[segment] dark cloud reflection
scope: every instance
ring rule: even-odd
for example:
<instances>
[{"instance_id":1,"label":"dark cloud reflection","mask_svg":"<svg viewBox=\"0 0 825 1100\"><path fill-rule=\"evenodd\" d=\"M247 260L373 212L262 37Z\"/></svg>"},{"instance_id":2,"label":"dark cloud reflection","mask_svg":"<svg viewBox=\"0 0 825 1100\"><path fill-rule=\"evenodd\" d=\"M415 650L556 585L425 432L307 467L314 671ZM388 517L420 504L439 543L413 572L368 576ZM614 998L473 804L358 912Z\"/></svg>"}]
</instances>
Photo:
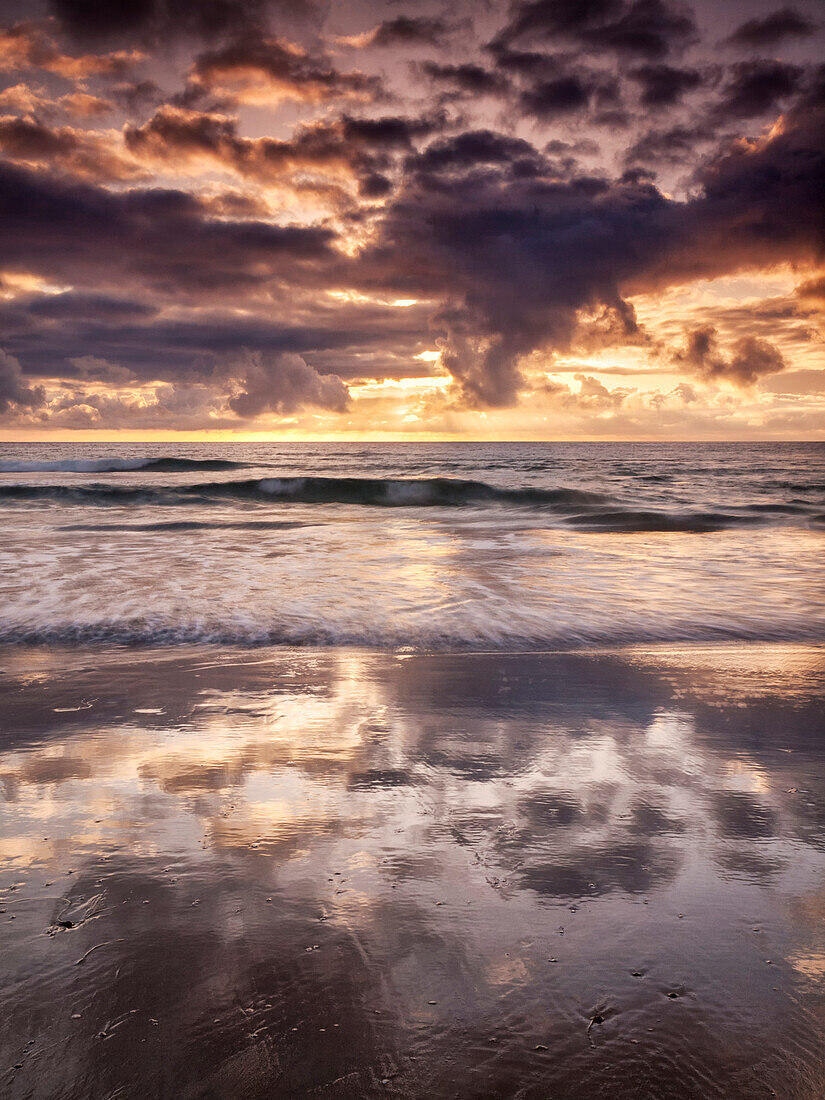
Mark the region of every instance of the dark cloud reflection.
<instances>
[{"instance_id":1,"label":"dark cloud reflection","mask_svg":"<svg viewBox=\"0 0 825 1100\"><path fill-rule=\"evenodd\" d=\"M498 1091L557 1089L576 1097L607 1086L625 1056L592 1058L592 1041L633 1039L647 1052L651 1089L679 1073L689 1097L710 1066L720 1097L751 1076L753 1042L761 1044L763 1073L783 1064L782 1043L797 1042L802 1070L814 1073L819 1025L796 996L817 956L785 902L802 888L812 906L825 865L825 834L814 824L821 799L821 750L808 731L822 726L823 670L819 654L801 646L580 655L393 657L350 651L101 655L102 667L77 655L41 652L34 666L20 649L3 657L4 720L0 772L5 803L3 953L6 1084L31 1096L88 1094L87 1086L137 1096L131 1081L162 1096L186 1088L195 1062L205 1088L262 1097L274 1087L287 1094L371 1095L389 1080L406 1096L443 1091L477 1095L461 1078L482 1063ZM655 1026L674 991L702 1026ZM724 1058L709 1036L728 1027ZM532 1062L537 1045L566 1056ZM438 1062L445 1036L452 1036L453 1058ZM586 1031L594 1013L603 1015L605 1032ZM18 981L22 961L36 983ZM631 1080L612 1094L633 1096Z\"/></svg>"}]
</instances>

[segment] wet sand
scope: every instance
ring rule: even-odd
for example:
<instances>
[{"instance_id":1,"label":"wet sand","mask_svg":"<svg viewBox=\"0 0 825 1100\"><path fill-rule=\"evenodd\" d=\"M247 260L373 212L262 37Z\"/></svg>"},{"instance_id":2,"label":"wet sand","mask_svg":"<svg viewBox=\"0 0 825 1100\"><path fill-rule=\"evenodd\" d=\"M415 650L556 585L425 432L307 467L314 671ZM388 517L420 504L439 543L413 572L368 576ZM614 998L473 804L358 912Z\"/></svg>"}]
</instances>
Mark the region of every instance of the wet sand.
<instances>
[{"instance_id":1,"label":"wet sand","mask_svg":"<svg viewBox=\"0 0 825 1100\"><path fill-rule=\"evenodd\" d=\"M461 1097L822 1098L825 1076L825 650L813 646L741 645L648 647L598 653L401 656L352 650L0 650L0 1092L12 1098Z\"/></svg>"}]
</instances>

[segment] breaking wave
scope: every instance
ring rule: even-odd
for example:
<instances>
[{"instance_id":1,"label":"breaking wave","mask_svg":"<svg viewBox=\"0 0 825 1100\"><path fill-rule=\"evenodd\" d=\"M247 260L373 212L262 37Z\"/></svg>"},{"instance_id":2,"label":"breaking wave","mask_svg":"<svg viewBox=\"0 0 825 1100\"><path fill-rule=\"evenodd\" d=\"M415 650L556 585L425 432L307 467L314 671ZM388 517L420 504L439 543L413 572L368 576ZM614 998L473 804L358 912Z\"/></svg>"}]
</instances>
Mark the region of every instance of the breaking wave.
<instances>
[{"instance_id":1,"label":"breaking wave","mask_svg":"<svg viewBox=\"0 0 825 1100\"><path fill-rule=\"evenodd\" d=\"M354 477L300 476L158 485L148 484L128 485L108 483L56 484L0 483L0 503L29 502L127 507L132 505L193 506L227 502L261 504L345 505L378 508L445 508L510 506L552 514L574 526L594 531L702 533L774 523L821 522L814 506L774 503L744 505L729 511L651 509L623 505L603 494L573 488L497 487L481 481L446 478L402 479ZM185 463L191 460L157 459L151 469L167 469L158 463ZM184 529L181 525L157 523L143 529ZM187 528L221 526L213 523L191 524ZM200 469L204 463L195 463L193 468ZM192 468L175 464L174 469Z\"/></svg>"},{"instance_id":2,"label":"breaking wave","mask_svg":"<svg viewBox=\"0 0 825 1100\"><path fill-rule=\"evenodd\" d=\"M664 532L707 533L736 527L758 525L764 522L761 516L710 512L677 513L673 514L665 512L613 509L569 516L569 522L578 526L585 526L593 530L636 532Z\"/></svg>"},{"instance_id":3,"label":"breaking wave","mask_svg":"<svg viewBox=\"0 0 825 1100\"><path fill-rule=\"evenodd\" d=\"M196 459L169 457L124 459L111 457L96 459L65 459L50 461L0 461L0 473L38 473L43 472L98 473L143 471L158 472L179 472L205 470L226 470L246 468L248 463L216 459Z\"/></svg>"},{"instance_id":4,"label":"breaking wave","mask_svg":"<svg viewBox=\"0 0 825 1100\"><path fill-rule=\"evenodd\" d=\"M560 509L592 506L606 502L609 498L603 495L569 488L548 489L530 488L510 489L498 488L479 481L443 478L406 479L331 478L310 476L290 478L268 478L255 483L262 493L280 500L307 503L343 503L369 506L408 507L457 506L488 503L509 504L541 507L546 506Z\"/></svg>"},{"instance_id":5,"label":"breaking wave","mask_svg":"<svg viewBox=\"0 0 825 1100\"><path fill-rule=\"evenodd\" d=\"M483 482L443 478L413 480L405 479L339 478L309 476L158 486L126 486L107 484L61 485L13 484L0 485L0 500L50 500L58 502L90 504L169 503L224 499L291 502L309 504L346 504L381 507L445 507L478 504L507 504L564 509L602 505L609 499L605 496L573 489L497 488Z\"/></svg>"}]
</instances>

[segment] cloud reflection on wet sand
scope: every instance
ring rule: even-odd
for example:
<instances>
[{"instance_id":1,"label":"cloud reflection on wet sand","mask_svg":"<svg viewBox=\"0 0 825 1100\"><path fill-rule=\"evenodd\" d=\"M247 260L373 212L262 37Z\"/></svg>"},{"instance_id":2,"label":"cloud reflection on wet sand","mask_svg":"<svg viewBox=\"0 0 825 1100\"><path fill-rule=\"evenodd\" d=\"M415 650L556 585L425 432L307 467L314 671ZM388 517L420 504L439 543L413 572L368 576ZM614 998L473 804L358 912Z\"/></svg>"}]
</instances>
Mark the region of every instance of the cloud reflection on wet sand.
<instances>
[{"instance_id":1,"label":"cloud reflection on wet sand","mask_svg":"<svg viewBox=\"0 0 825 1100\"><path fill-rule=\"evenodd\" d=\"M825 1067L825 810L822 743L825 654L809 646L642 647L624 652L400 657L355 651L139 652L6 651L2 659L0 902L4 1085L11 1096L433 1095L785 1096L815 1098Z\"/></svg>"}]
</instances>

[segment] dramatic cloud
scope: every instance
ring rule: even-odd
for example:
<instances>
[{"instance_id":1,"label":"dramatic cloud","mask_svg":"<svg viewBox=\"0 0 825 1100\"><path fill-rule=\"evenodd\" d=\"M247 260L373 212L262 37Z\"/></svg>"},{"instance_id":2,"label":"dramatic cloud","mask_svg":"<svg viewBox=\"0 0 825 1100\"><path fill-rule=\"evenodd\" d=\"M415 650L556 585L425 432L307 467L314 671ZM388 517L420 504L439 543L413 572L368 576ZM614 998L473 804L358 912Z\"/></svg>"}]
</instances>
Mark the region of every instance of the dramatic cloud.
<instances>
[{"instance_id":1,"label":"dramatic cloud","mask_svg":"<svg viewBox=\"0 0 825 1100\"><path fill-rule=\"evenodd\" d=\"M722 97L715 110L716 119L726 121L751 118L776 109L780 102L796 91L800 83L802 72L799 66L772 61L742 62L734 66L732 79L723 90Z\"/></svg>"},{"instance_id":2,"label":"dramatic cloud","mask_svg":"<svg viewBox=\"0 0 825 1100\"><path fill-rule=\"evenodd\" d=\"M256 352L247 354L240 367L242 374L242 391L230 400L229 407L241 417L252 418L266 412L289 414L307 405L343 413L348 404L349 395L346 387L339 377L333 374L320 375L298 355L288 354L265 357Z\"/></svg>"},{"instance_id":3,"label":"dramatic cloud","mask_svg":"<svg viewBox=\"0 0 825 1100\"><path fill-rule=\"evenodd\" d=\"M448 337L443 362L460 383L470 401L498 406L515 401L522 381L517 359L545 343L560 348L569 346L579 310L603 304L623 309L618 285L650 261L667 215L667 202L649 186L618 185L595 179L550 180L539 177L525 153L515 164L526 164L527 173L510 164L482 174L474 170L500 152L507 138L489 135L474 157L444 157L441 163L450 181L421 172L399 197L383 224L381 245L370 259L385 261L388 253L405 256L404 283L423 295L449 296L434 322ZM420 159L433 171L429 150Z\"/></svg>"},{"instance_id":4,"label":"dramatic cloud","mask_svg":"<svg viewBox=\"0 0 825 1100\"><path fill-rule=\"evenodd\" d=\"M0 165L0 203L6 214L0 226L0 242L5 263L71 282L80 279L89 285L107 287L125 279L150 286L160 292L204 292L247 284L253 285L281 277L297 280L302 269L333 260L333 231L326 228L214 219L200 199L182 191L153 189L116 192L43 176L18 168Z\"/></svg>"},{"instance_id":5,"label":"dramatic cloud","mask_svg":"<svg viewBox=\"0 0 825 1100\"><path fill-rule=\"evenodd\" d=\"M180 170L186 163L195 169L212 166L264 182L288 184L300 193L313 191L312 178L319 174L343 182L347 178L359 182L361 195L384 195L391 185L382 174L393 167L393 155L413 149L413 141L433 131L438 121L427 119L413 120L395 116L360 118L345 115L332 122L319 122L296 129L290 139L258 138L239 138L236 119L221 115L194 112L166 106L140 127L126 127L125 143L138 162L152 161L159 165L169 164Z\"/></svg>"},{"instance_id":6,"label":"dramatic cloud","mask_svg":"<svg viewBox=\"0 0 825 1100\"><path fill-rule=\"evenodd\" d=\"M458 161L448 155L432 163L429 149L420 160L431 169L441 168L442 178L419 173L388 212L377 257L384 262L390 249L405 255L405 286L414 281L419 294L449 294L449 302L435 320L449 339L443 360L472 400L493 405L514 402L522 380L517 359L543 345L562 350L569 347L578 311L605 305L619 310L627 336L634 335L634 324L623 303L627 294L779 260L815 261L825 253L825 218L820 195L825 192L825 152L820 141L823 107L787 118L784 131L756 145L736 145L708 164L701 174L702 194L684 203L673 202L646 182L577 178L562 180L544 178L522 150L495 171L474 171L500 153L504 137L491 135ZM743 381L762 371L764 362L751 347L730 373Z\"/></svg>"},{"instance_id":7,"label":"dramatic cloud","mask_svg":"<svg viewBox=\"0 0 825 1100\"><path fill-rule=\"evenodd\" d=\"M658 0L530 0L514 5L513 17L497 37L498 44L544 40L567 41L587 48L609 51L617 54L655 59L664 57L687 44L696 36L696 26L688 9Z\"/></svg>"},{"instance_id":8,"label":"dramatic cloud","mask_svg":"<svg viewBox=\"0 0 825 1100\"><path fill-rule=\"evenodd\" d=\"M574 75L551 80L539 82L523 92L521 96L521 103L526 110L541 117L551 117L579 110L589 105L593 88Z\"/></svg>"},{"instance_id":9,"label":"dramatic cloud","mask_svg":"<svg viewBox=\"0 0 825 1100\"><path fill-rule=\"evenodd\" d=\"M272 18L301 16L314 20L318 14L318 6L311 0L134 0L130 3L112 3L107 0L50 0L51 10L69 35L82 40L129 40L154 45L163 45L176 38L214 39L267 26Z\"/></svg>"},{"instance_id":10,"label":"dramatic cloud","mask_svg":"<svg viewBox=\"0 0 825 1100\"><path fill-rule=\"evenodd\" d=\"M501 75L475 63L449 64L441 64L431 61L425 61L420 67L421 72L434 83L448 87L455 91L473 95L498 94L503 93L508 87L508 83Z\"/></svg>"},{"instance_id":11,"label":"dramatic cloud","mask_svg":"<svg viewBox=\"0 0 825 1100\"><path fill-rule=\"evenodd\" d=\"M728 0L534 0L392 6L372 0L353 6L303 0L144 0L124 7L95 0L30 0L0 27L0 330L3 334L0 416L19 428L274 429L323 432L565 434L567 423L589 433L722 432L762 422L790 435L795 415L803 426L825 422L819 378L825 329L825 82L814 4L748 13Z\"/></svg>"},{"instance_id":12,"label":"dramatic cloud","mask_svg":"<svg viewBox=\"0 0 825 1100\"><path fill-rule=\"evenodd\" d=\"M36 409L44 404L45 394L42 387L32 388L24 384L19 362L13 357L0 350L0 414L7 413L12 406Z\"/></svg>"},{"instance_id":13,"label":"dramatic cloud","mask_svg":"<svg viewBox=\"0 0 825 1100\"><path fill-rule=\"evenodd\" d=\"M61 169L78 178L94 180L127 180L147 177L145 170L118 150L110 135L68 127L51 128L33 119L10 116L0 116L0 152L10 159L34 165L39 164Z\"/></svg>"},{"instance_id":14,"label":"dramatic cloud","mask_svg":"<svg viewBox=\"0 0 825 1100\"><path fill-rule=\"evenodd\" d=\"M130 72L144 57L143 53L136 49L118 51L100 54L88 54L76 55L63 52L45 30L36 23L23 22L7 28L0 28L0 72L16 72L32 69L41 70L69 80L84 80L96 77L122 77Z\"/></svg>"},{"instance_id":15,"label":"dramatic cloud","mask_svg":"<svg viewBox=\"0 0 825 1100\"><path fill-rule=\"evenodd\" d=\"M625 162L629 164L647 163L654 164L661 162L671 164L687 164L694 161L697 149L714 139L713 131L701 125L691 127L678 125L664 130L651 130L641 135L625 152Z\"/></svg>"},{"instance_id":16,"label":"dramatic cloud","mask_svg":"<svg viewBox=\"0 0 825 1100\"><path fill-rule=\"evenodd\" d=\"M649 107L670 106L679 102L685 94L700 87L702 83L702 77L698 71L691 69L682 69L663 64L643 66L632 71L630 75L634 80L638 81L641 87L640 97L642 104Z\"/></svg>"},{"instance_id":17,"label":"dramatic cloud","mask_svg":"<svg viewBox=\"0 0 825 1100\"><path fill-rule=\"evenodd\" d=\"M789 38L810 36L816 28L813 22L796 10L786 7L761 18L756 18L746 21L726 40L731 44L742 47L759 49L770 48Z\"/></svg>"},{"instance_id":18,"label":"dramatic cloud","mask_svg":"<svg viewBox=\"0 0 825 1100\"><path fill-rule=\"evenodd\" d=\"M382 21L370 30L361 34L340 39L343 44L359 47L387 47L425 44L437 47L445 45L447 40L456 32L460 25L437 17L400 15Z\"/></svg>"},{"instance_id":19,"label":"dramatic cloud","mask_svg":"<svg viewBox=\"0 0 825 1100\"><path fill-rule=\"evenodd\" d=\"M754 337L747 337L737 342L730 357L726 358L719 350L717 340L718 334L712 327L708 326L689 333L685 349L675 355L677 362L683 363L707 380L728 380L739 386L752 386L763 376L778 373L787 365L778 349L765 340Z\"/></svg>"},{"instance_id":20,"label":"dramatic cloud","mask_svg":"<svg viewBox=\"0 0 825 1100\"><path fill-rule=\"evenodd\" d=\"M418 176L429 176L433 173L462 172L485 165L496 165L522 172L538 171L543 164L542 159L530 142L485 130L465 132L455 137L440 140L429 145L424 152L409 159L408 168Z\"/></svg>"},{"instance_id":21,"label":"dramatic cloud","mask_svg":"<svg viewBox=\"0 0 825 1100\"><path fill-rule=\"evenodd\" d=\"M275 37L263 37L253 34L198 56L190 73L190 83L195 88L234 96L245 102L270 104L279 100L296 100L315 104L345 98L372 100L379 96L382 85L379 78L358 72L339 72L325 54L311 54L292 42Z\"/></svg>"}]
</instances>

